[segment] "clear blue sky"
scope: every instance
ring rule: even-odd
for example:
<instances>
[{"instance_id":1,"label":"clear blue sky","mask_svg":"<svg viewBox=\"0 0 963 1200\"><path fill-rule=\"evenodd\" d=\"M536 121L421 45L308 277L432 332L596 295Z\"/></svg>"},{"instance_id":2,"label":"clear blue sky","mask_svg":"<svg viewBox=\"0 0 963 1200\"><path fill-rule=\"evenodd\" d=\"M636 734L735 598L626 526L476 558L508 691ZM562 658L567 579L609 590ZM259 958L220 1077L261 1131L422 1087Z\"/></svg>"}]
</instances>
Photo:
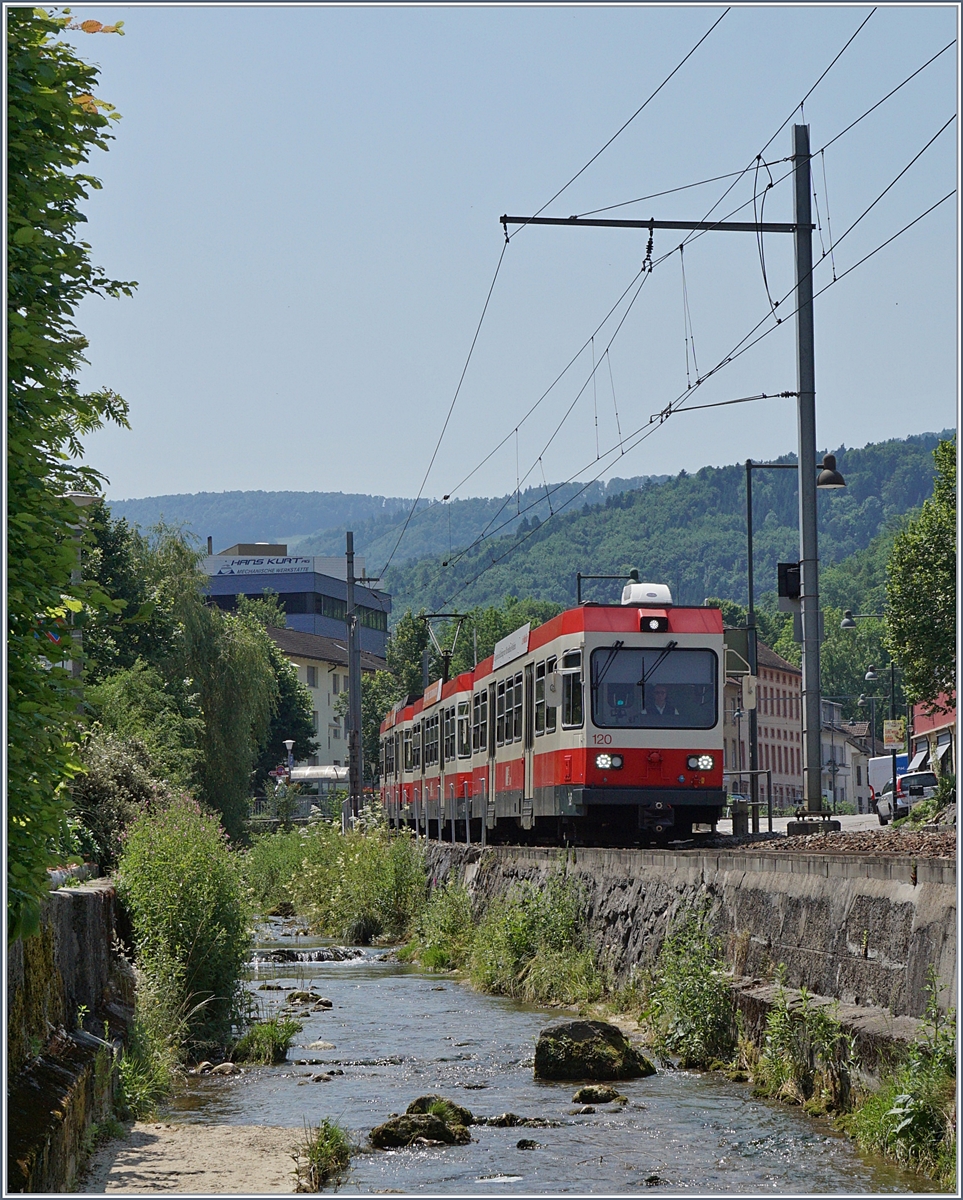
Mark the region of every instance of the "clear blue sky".
<instances>
[{"instance_id":1,"label":"clear blue sky","mask_svg":"<svg viewBox=\"0 0 963 1200\"><path fill-rule=\"evenodd\" d=\"M116 388L130 403L132 430L99 432L88 440L88 460L107 473L111 498L232 489L340 490L412 496L418 490L460 376L502 247L500 213L529 214L546 202L618 129L723 12L723 6L451 7L129 7L75 4L77 19L125 20L125 37L70 35L85 57L103 66L99 93L123 113L110 151L91 164L104 183L87 208L93 257L116 277L140 281L134 300L85 302L78 319L91 344L85 385ZM870 12L870 6L735 6L666 87L545 214L568 216L741 169L753 159ZM956 423L958 354L957 201L954 197L816 300L817 435L822 449L943 428ZM529 227L511 242L426 495L444 495L503 438L576 352L640 268L646 233ZM676 251L653 271L599 371L528 479L629 475L667 472L784 453L796 445L794 401L772 400L676 416L619 462L587 466L622 434L635 430L687 388L681 257ZM956 46L814 161L823 243L841 235L958 109ZM816 150L957 36L957 5L881 6L804 105ZM691 324L689 380L721 360L769 310L754 234L712 233L693 241L683 255ZM955 120L834 251L837 275L957 186L959 126ZM458 494L503 494L530 470L591 370L590 350L515 435ZM794 328L791 320L700 388L691 405L796 388ZM614 215L701 220L729 181L647 200ZM792 238L770 234L763 243L770 293L778 299L792 288ZM774 180L787 172L791 121L766 151ZM792 219L789 179L766 197L766 220ZM753 198L751 171L714 215ZM684 236L656 231L656 261ZM611 321L594 343L599 359L614 329ZM817 288L833 278L828 257L817 270Z\"/></svg>"}]
</instances>

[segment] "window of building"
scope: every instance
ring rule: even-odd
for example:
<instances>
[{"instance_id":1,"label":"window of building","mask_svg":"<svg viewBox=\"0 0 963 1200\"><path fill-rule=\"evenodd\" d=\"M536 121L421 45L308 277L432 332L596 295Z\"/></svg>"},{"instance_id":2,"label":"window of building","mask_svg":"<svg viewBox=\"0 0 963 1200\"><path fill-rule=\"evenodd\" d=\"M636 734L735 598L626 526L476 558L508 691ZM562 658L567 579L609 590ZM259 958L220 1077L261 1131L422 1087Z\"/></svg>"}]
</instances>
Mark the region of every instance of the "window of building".
<instances>
[{"instance_id":1,"label":"window of building","mask_svg":"<svg viewBox=\"0 0 963 1200\"><path fill-rule=\"evenodd\" d=\"M317 667L308 665L306 669L306 678L308 687L313 688L317 688Z\"/></svg>"},{"instance_id":2,"label":"window of building","mask_svg":"<svg viewBox=\"0 0 963 1200\"><path fill-rule=\"evenodd\" d=\"M335 672L332 676L332 690L334 695L338 695L340 688L340 676Z\"/></svg>"},{"instance_id":3,"label":"window of building","mask_svg":"<svg viewBox=\"0 0 963 1200\"><path fill-rule=\"evenodd\" d=\"M312 712L312 726L313 732L317 734L319 731L319 714L316 710Z\"/></svg>"}]
</instances>

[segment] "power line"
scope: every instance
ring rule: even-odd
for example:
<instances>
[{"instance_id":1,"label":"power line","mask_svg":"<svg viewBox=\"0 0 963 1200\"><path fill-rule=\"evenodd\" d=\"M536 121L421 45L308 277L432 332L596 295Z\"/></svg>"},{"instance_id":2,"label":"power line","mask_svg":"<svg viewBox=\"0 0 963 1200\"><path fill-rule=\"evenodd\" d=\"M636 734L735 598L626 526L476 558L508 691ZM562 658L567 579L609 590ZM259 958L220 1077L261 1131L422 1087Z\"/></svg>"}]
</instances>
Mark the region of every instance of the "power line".
<instances>
[{"instance_id":1,"label":"power line","mask_svg":"<svg viewBox=\"0 0 963 1200\"><path fill-rule=\"evenodd\" d=\"M533 214L537 216L567 190L569 186L584 173L636 118L659 93L709 36L731 9L727 7L721 15L675 67L632 115L600 149L584 165L575 175ZM522 225L511 237L515 236L526 226Z\"/></svg>"},{"instance_id":2,"label":"power line","mask_svg":"<svg viewBox=\"0 0 963 1200\"><path fill-rule=\"evenodd\" d=\"M422 494L448 425L472 357L509 242L506 238L501 250L497 265L459 381L435 447L417 495L413 502L397 540L389 556L380 573L383 576L387 570L406 532Z\"/></svg>"}]
</instances>

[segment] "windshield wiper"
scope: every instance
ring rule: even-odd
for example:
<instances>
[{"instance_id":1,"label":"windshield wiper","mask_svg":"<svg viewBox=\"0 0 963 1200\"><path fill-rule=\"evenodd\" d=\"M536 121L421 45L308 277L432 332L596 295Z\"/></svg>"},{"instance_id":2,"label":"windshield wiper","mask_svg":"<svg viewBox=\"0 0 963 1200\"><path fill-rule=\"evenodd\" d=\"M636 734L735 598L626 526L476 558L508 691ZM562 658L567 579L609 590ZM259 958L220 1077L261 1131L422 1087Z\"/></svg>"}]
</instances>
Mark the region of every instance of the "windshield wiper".
<instances>
[{"instance_id":1,"label":"windshield wiper","mask_svg":"<svg viewBox=\"0 0 963 1200\"><path fill-rule=\"evenodd\" d=\"M643 675L636 684L642 688L641 701L642 708L645 708L645 683L659 667L666 658L678 645L677 641L673 640L668 643L658 656L651 667L647 671L643 669Z\"/></svg>"},{"instance_id":2,"label":"windshield wiper","mask_svg":"<svg viewBox=\"0 0 963 1200\"><path fill-rule=\"evenodd\" d=\"M593 680L592 685L593 691L597 691L609 669L620 651L624 645L624 640L617 640L609 650L609 655Z\"/></svg>"}]
</instances>

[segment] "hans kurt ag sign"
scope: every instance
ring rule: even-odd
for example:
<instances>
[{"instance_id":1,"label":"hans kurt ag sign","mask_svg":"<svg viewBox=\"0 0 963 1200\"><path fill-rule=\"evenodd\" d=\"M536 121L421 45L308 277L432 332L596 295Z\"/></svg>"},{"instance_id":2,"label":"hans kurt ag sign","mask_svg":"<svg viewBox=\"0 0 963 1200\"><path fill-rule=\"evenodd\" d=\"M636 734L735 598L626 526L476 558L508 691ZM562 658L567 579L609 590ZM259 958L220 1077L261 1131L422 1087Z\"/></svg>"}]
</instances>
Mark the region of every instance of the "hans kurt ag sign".
<instances>
[{"instance_id":1,"label":"hans kurt ag sign","mask_svg":"<svg viewBox=\"0 0 963 1200\"><path fill-rule=\"evenodd\" d=\"M314 557L296 556L266 556L241 557L227 556L212 556L205 559L202 564L202 568L209 576L220 576L270 574L300 572L309 573L314 570Z\"/></svg>"}]
</instances>

